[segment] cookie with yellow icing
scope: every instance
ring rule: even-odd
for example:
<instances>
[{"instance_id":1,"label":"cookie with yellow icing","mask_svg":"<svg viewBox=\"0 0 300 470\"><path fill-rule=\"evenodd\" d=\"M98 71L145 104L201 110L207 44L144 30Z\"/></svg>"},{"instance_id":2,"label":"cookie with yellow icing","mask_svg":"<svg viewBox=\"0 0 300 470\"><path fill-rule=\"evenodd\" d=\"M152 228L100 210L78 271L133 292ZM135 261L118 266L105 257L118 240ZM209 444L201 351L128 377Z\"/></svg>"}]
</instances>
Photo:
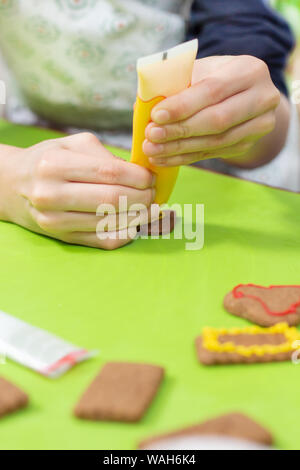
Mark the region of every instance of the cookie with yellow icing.
<instances>
[{"instance_id":1,"label":"cookie with yellow icing","mask_svg":"<svg viewBox=\"0 0 300 470\"><path fill-rule=\"evenodd\" d=\"M296 328L290 327L285 322L268 328L262 328L255 326L244 328L236 328L226 329L204 328L202 335L196 339L196 349L199 362L205 365L224 364L255 363L278 362L291 360L293 354L299 347L300 334Z\"/></svg>"}]
</instances>

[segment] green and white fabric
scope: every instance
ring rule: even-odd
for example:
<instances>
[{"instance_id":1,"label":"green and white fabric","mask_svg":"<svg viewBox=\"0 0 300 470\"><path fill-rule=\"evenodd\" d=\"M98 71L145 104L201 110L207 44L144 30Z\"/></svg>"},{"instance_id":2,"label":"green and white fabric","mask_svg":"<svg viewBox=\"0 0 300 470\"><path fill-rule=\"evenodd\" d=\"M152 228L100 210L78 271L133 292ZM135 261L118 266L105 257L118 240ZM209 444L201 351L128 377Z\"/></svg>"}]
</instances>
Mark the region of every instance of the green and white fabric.
<instances>
[{"instance_id":1,"label":"green and white fabric","mask_svg":"<svg viewBox=\"0 0 300 470\"><path fill-rule=\"evenodd\" d=\"M184 40L185 32L185 23L183 15L183 7L190 3L182 0L37 0L0 0L0 47L22 93L30 107L42 117L63 124L83 127L117 129L131 126L132 108L136 92L136 60L140 57L175 45Z\"/></svg>"}]
</instances>

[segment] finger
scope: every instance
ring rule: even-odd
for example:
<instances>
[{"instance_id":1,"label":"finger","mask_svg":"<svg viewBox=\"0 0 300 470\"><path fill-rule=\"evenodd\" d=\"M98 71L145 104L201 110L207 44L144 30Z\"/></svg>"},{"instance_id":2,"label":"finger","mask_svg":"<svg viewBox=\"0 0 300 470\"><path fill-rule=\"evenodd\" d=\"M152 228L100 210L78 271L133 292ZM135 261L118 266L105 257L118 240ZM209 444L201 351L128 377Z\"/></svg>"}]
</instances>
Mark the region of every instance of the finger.
<instances>
[{"instance_id":1,"label":"finger","mask_svg":"<svg viewBox=\"0 0 300 470\"><path fill-rule=\"evenodd\" d=\"M96 212L99 208L99 206L110 205L118 212L127 212L132 204L143 204L147 209L154 201L156 193L154 189L137 190L129 187L122 186L81 184L79 183L67 183L64 187L63 199L64 201L62 210L86 212Z\"/></svg>"},{"instance_id":2,"label":"finger","mask_svg":"<svg viewBox=\"0 0 300 470\"><path fill-rule=\"evenodd\" d=\"M40 211L29 204L29 211L34 221L42 231L49 234L75 232L95 232L100 226L99 222L101 222L101 227L103 227L103 231L107 231L108 227L110 231L114 231L136 226L146 224L151 220L151 209L145 209L133 214L128 213L112 215L108 215L104 217L99 217L95 215L87 213L71 212Z\"/></svg>"},{"instance_id":3,"label":"finger","mask_svg":"<svg viewBox=\"0 0 300 470\"><path fill-rule=\"evenodd\" d=\"M99 207L103 208L103 206L108 207L105 212L128 212L132 204L143 204L147 209L155 199L155 189L139 190L123 186L94 184L72 183L65 183L53 188L47 188L47 186L36 189L28 198L33 206L40 210L46 210L84 212L96 213Z\"/></svg>"},{"instance_id":4,"label":"finger","mask_svg":"<svg viewBox=\"0 0 300 470\"><path fill-rule=\"evenodd\" d=\"M252 139L253 138L257 139L265 135L273 130L275 125L275 115L274 111L270 111L262 116L257 117L239 125L223 133L214 135L195 137L168 142L164 144L153 144L147 140L144 142L143 149L145 154L153 159L160 157L166 157L202 151L208 151L224 147L231 146L246 138Z\"/></svg>"},{"instance_id":5,"label":"finger","mask_svg":"<svg viewBox=\"0 0 300 470\"><path fill-rule=\"evenodd\" d=\"M103 158L100 151L97 157L68 150L60 149L57 151L54 149L48 152L48 156L42 160L39 169L43 177L57 178L58 175L64 181L87 183L106 184L115 184L140 189L151 188L155 183L155 178L150 171L138 165L133 164L120 159L114 158Z\"/></svg>"},{"instance_id":6,"label":"finger","mask_svg":"<svg viewBox=\"0 0 300 470\"><path fill-rule=\"evenodd\" d=\"M152 120L157 124L165 124L180 121L192 116L201 110L207 107L221 102L231 96L246 90L252 86L258 78L260 74L266 73L266 64L262 61L253 58L253 62L251 62L251 69L249 66L251 59L247 56L233 57L232 60L225 63L220 68L217 75L213 73L202 80L198 83L180 93L164 100L154 107L151 116ZM238 79L232 79L232 77L238 77ZM257 68L261 68L260 72Z\"/></svg>"},{"instance_id":7,"label":"finger","mask_svg":"<svg viewBox=\"0 0 300 470\"><path fill-rule=\"evenodd\" d=\"M108 215L102 219L101 223L97 225L97 232L111 232L123 230L127 228L136 227L147 224L151 221L159 220L159 214L157 217L153 217L151 213L151 208L138 211L132 211L136 213L121 213L114 215Z\"/></svg>"},{"instance_id":8,"label":"finger","mask_svg":"<svg viewBox=\"0 0 300 470\"><path fill-rule=\"evenodd\" d=\"M151 208L147 210L142 210L134 211L127 213L121 213L114 215L113 214L103 217L101 221L97 224L97 233L106 232L111 232L123 230L127 228L136 228L142 225L145 225L151 222L156 222L154 221L159 220L160 212L157 213L157 215L152 213Z\"/></svg>"},{"instance_id":9,"label":"finger","mask_svg":"<svg viewBox=\"0 0 300 470\"><path fill-rule=\"evenodd\" d=\"M231 128L248 121L269 111L277 107L279 98L277 91L273 86L264 88L264 100L257 100L258 91L256 87L248 91L240 93L231 97L219 104L208 107L191 117L183 121L163 126L158 126L151 122L146 129L146 138L153 143L165 143L165 142L199 136L211 135L223 133Z\"/></svg>"},{"instance_id":10,"label":"finger","mask_svg":"<svg viewBox=\"0 0 300 470\"><path fill-rule=\"evenodd\" d=\"M216 151L206 152L199 152L184 154L173 157L167 158L155 159L155 162L150 159L151 162L157 166L168 167L187 165L203 160L215 158L224 158L239 157L248 153L255 143L255 142L244 141L230 147L224 148Z\"/></svg>"},{"instance_id":11,"label":"finger","mask_svg":"<svg viewBox=\"0 0 300 470\"><path fill-rule=\"evenodd\" d=\"M77 231L92 232L96 232L96 228L100 218L95 215L87 213L69 212L41 211L30 205L29 206L29 211L33 219L42 230L47 233L61 233Z\"/></svg>"},{"instance_id":12,"label":"finger","mask_svg":"<svg viewBox=\"0 0 300 470\"><path fill-rule=\"evenodd\" d=\"M240 157L244 156L252 149L256 142L254 141L243 141L239 143L230 147L214 151L213 152L203 153L202 156L201 160L216 158L222 158L224 159L234 157Z\"/></svg>"},{"instance_id":13,"label":"finger","mask_svg":"<svg viewBox=\"0 0 300 470\"><path fill-rule=\"evenodd\" d=\"M104 239L100 239L98 235L94 233L76 232L70 233L62 237L61 240L65 242L70 244L81 245L100 249L109 250L114 250L124 246L132 242L135 237L137 233L137 228L131 228L129 234L127 229L117 232L112 232L108 234L103 234L107 237Z\"/></svg>"}]
</instances>

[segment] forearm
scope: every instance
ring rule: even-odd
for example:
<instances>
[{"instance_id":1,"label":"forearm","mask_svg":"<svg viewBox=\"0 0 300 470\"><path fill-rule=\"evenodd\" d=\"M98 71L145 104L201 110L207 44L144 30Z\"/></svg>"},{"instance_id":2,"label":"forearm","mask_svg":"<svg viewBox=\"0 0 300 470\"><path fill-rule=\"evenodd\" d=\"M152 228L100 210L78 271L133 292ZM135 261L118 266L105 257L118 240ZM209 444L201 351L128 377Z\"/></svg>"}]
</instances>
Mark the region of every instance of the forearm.
<instances>
[{"instance_id":1,"label":"forearm","mask_svg":"<svg viewBox=\"0 0 300 470\"><path fill-rule=\"evenodd\" d=\"M17 149L16 147L4 145L0 144L0 220L4 220L6 221L10 219L8 214L6 202L7 188L9 184L10 184L8 180L7 175L8 160L10 157Z\"/></svg>"},{"instance_id":2,"label":"forearm","mask_svg":"<svg viewBox=\"0 0 300 470\"><path fill-rule=\"evenodd\" d=\"M266 164L275 158L281 151L285 144L288 132L290 120L290 104L287 98L282 93L280 103L276 111L276 124L274 129L271 133L260 139L246 156L226 160L231 166L248 169L252 169Z\"/></svg>"}]
</instances>

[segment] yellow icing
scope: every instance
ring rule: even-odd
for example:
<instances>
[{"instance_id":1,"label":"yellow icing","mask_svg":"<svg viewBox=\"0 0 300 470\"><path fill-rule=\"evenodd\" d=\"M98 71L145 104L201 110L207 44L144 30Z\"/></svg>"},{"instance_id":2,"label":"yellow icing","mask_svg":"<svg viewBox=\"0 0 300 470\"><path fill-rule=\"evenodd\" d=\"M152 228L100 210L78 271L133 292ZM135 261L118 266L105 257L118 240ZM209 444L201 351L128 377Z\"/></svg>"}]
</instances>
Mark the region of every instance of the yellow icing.
<instances>
[{"instance_id":1,"label":"yellow icing","mask_svg":"<svg viewBox=\"0 0 300 470\"><path fill-rule=\"evenodd\" d=\"M150 164L148 158L143 151L143 143L145 139L145 130L147 126L151 121L151 113L154 106L164 99L185 90L191 84L192 78L192 74L198 46L198 41L194 40L178 46L163 53L159 53L145 58L139 59L137 66L138 78L138 94L134 113L133 126L133 138L131 162L150 169L157 176L156 185L156 197L154 202L160 205L167 202L171 194L177 179L179 168L175 167L157 167Z\"/></svg>"},{"instance_id":2,"label":"yellow icing","mask_svg":"<svg viewBox=\"0 0 300 470\"><path fill-rule=\"evenodd\" d=\"M266 354L274 355L279 353L283 353L295 350L293 344L296 340L300 340L300 334L295 327L291 327L286 323L279 323L269 328L263 328L256 326L252 326L244 328L233 328L229 329L223 328L219 329L211 328L204 328L202 337L203 339L203 347L211 351L237 353L243 356L249 357L252 355L262 356ZM242 345L236 345L232 342L229 341L223 344L219 342L219 337L226 335L239 335L242 334L247 334L251 335L264 334L283 334L287 341L278 345L255 345L247 347Z\"/></svg>"},{"instance_id":3,"label":"yellow icing","mask_svg":"<svg viewBox=\"0 0 300 470\"><path fill-rule=\"evenodd\" d=\"M189 87L191 83L193 69L196 53L195 47L193 47L173 57L171 57L164 61L160 59L159 61L137 67L138 75L138 96L145 101L149 101L158 96L168 97L176 94Z\"/></svg>"},{"instance_id":4,"label":"yellow icing","mask_svg":"<svg viewBox=\"0 0 300 470\"><path fill-rule=\"evenodd\" d=\"M138 96L137 98L134 115L133 126L134 131L133 136L133 141L131 161L132 162L140 165L151 170L157 176L156 185L156 193L155 204L162 204L167 202L171 194L177 179L179 168L177 167L158 167L150 164L148 158L144 153L142 149L145 138L145 130L148 124L151 120L151 112L154 106L160 102L163 98L158 97L148 102L144 102Z\"/></svg>"}]
</instances>

